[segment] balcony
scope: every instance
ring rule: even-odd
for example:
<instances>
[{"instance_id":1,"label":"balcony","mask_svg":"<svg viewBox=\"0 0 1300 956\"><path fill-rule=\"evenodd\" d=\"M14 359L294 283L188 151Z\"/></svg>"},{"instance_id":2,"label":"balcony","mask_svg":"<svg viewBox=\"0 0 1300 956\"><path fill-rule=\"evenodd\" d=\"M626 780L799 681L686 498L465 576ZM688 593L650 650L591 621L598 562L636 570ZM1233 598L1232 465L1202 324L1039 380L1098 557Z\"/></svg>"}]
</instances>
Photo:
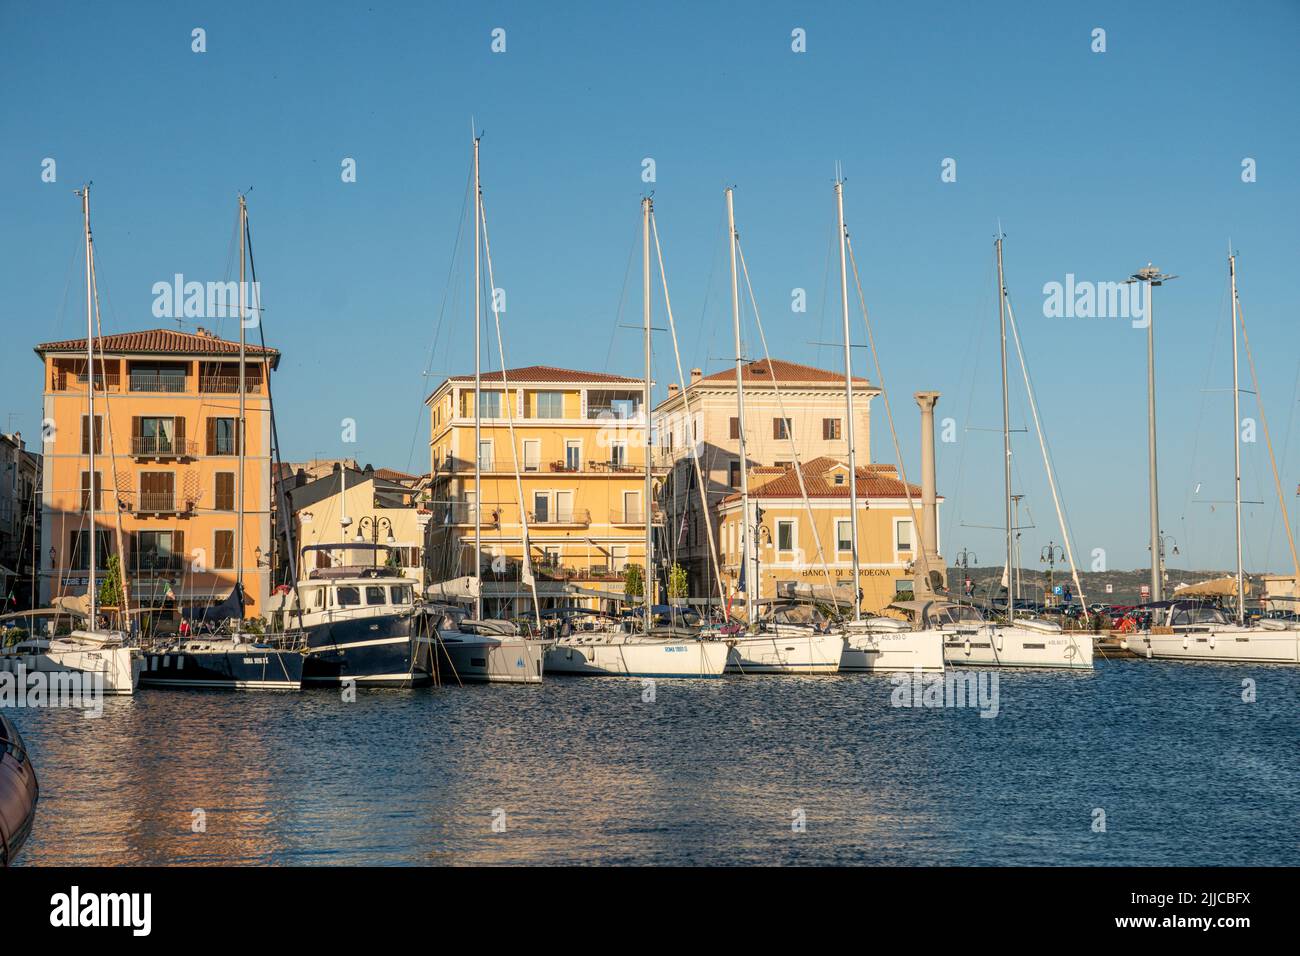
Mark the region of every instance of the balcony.
<instances>
[{"instance_id":1,"label":"balcony","mask_svg":"<svg viewBox=\"0 0 1300 956\"><path fill-rule=\"evenodd\" d=\"M138 436L132 438L131 457L140 458L169 459L182 459L196 457L197 443L190 440L160 436Z\"/></svg>"},{"instance_id":2,"label":"balcony","mask_svg":"<svg viewBox=\"0 0 1300 956\"><path fill-rule=\"evenodd\" d=\"M174 492L149 492L139 494L137 503L133 509L138 515L157 514L184 514L189 512L192 508L193 503L178 499Z\"/></svg>"},{"instance_id":3,"label":"balcony","mask_svg":"<svg viewBox=\"0 0 1300 956\"><path fill-rule=\"evenodd\" d=\"M239 376L235 375L205 375L200 378L200 393L237 394L239 390ZM261 392L261 375L246 374L244 392L249 393Z\"/></svg>"},{"instance_id":4,"label":"balcony","mask_svg":"<svg viewBox=\"0 0 1300 956\"><path fill-rule=\"evenodd\" d=\"M610 509L610 523L616 525L644 525L646 521L646 514L644 509L639 508L635 509ZM652 524L659 526L664 525L664 512L657 508L651 512Z\"/></svg>"},{"instance_id":5,"label":"balcony","mask_svg":"<svg viewBox=\"0 0 1300 956\"><path fill-rule=\"evenodd\" d=\"M183 393L186 389L187 379L185 373L153 372L142 372L132 371L129 376L129 392L140 392Z\"/></svg>"},{"instance_id":6,"label":"balcony","mask_svg":"<svg viewBox=\"0 0 1300 956\"><path fill-rule=\"evenodd\" d=\"M57 369L53 372L51 387L52 391L69 391L74 384L78 390L84 389L88 378L84 372L70 372L63 370ZM97 390L117 390L120 386L120 374L116 371L111 371L106 374L97 372L94 376L94 385Z\"/></svg>"},{"instance_id":7,"label":"balcony","mask_svg":"<svg viewBox=\"0 0 1300 956\"><path fill-rule=\"evenodd\" d=\"M434 518L434 524L451 525L473 525L476 520L476 508L472 503L454 502L444 506L440 515ZM484 511L482 521L484 527L500 528L500 509L489 509Z\"/></svg>"},{"instance_id":8,"label":"balcony","mask_svg":"<svg viewBox=\"0 0 1300 956\"><path fill-rule=\"evenodd\" d=\"M529 522L534 525L557 526L564 525L586 527L590 525L591 521L590 511L586 509L573 509L558 511L549 511L543 515L533 511L529 513Z\"/></svg>"}]
</instances>

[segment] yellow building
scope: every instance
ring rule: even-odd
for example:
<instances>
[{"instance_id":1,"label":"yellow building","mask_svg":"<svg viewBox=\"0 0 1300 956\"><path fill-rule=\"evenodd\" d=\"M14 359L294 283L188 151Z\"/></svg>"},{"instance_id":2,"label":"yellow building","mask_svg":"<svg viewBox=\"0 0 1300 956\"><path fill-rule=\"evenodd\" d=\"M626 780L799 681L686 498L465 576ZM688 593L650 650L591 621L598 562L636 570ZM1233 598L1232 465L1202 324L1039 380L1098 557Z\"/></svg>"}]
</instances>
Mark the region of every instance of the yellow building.
<instances>
[{"instance_id":1,"label":"yellow building","mask_svg":"<svg viewBox=\"0 0 1300 956\"><path fill-rule=\"evenodd\" d=\"M524 522L527 518L531 565L542 607L579 606L613 610L623 591L623 571L627 564L645 565L645 494L646 428L642 379L544 366L483 373L479 449L482 497L480 564L483 568L485 613L495 617L524 613L532 606L530 589L523 584ZM431 422L430 532L427 558L434 582L474 574L475 493L474 487L475 424L473 375L447 378L427 400ZM651 506L653 522L661 518Z\"/></svg>"},{"instance_id":2,"label":"yellow building","mask_svg":"<svg viewBox=\"0 0 1300 956\"><path fill-rule=\"evenodd\" d=\"M246 348L244 426L239 427L239 347L201 328L196 334L163 329L104 336L96 341L95 423L87 419L86 339L44 343L34 349L44 364L44 412L47 436L42 495L42 598L84 594L88 580L89 546L88 508L91 494L97 499L97 566L101 574L110 555L122 556L132 605L174 608L177 603L207 604L227 596L236 580L238 562L248 600L247 617L259 616L266 603L270 581L271 543L270 531L271 441L267 377L280 361L278 351L250 345ZM237 497L242 487L244 510L242 554L237 554ZM245 436L245 462L241 481L238 473L239 435ZM96 453L94 481L87 468L92 436Z\"/></svg>"},{"instance_id":3,"label":"yellow building","mask_svg":"<svg viewBox=\"0 0 1300 956\"><path fill-rule=\"evenodd\" d=\"M850 492L849 469L845 462L827 456L802 463L806 504L795 468L756 467L749 472L750 528L756 529L759 588L755 593L758 598L776 598L780 581L813 586L837 585L844 588L853 578L853 558L849 503ZM920 540L916 528L923 523L922 490L917 484L905 487L893 465L857 466L858 574L864 612L879 612L900 592L913 592ZM733 594L739 584L744 517L740 493L727 495L718 506L721 570L728 593Z\"/></svg>"}]
</instances>

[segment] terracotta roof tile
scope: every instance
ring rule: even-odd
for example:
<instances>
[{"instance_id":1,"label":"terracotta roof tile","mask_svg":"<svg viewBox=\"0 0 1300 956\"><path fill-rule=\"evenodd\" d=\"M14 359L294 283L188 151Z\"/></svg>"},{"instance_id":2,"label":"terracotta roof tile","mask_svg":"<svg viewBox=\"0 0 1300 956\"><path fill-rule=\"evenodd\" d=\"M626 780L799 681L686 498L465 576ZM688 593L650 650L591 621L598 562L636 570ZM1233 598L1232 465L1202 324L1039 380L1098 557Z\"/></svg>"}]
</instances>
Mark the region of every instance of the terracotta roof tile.
<instances>
[{"instance_id":1,"label":"terracotta roof tile","mask_svg":"<svg viewBox=\"0 0 1300 956\"><path fill-rule=\"evenodd\" d=\"M742 366L743 381L747 384L752 383L758 384L769 383L775 379L778 386L803 382L834 383L844 383L844 375L810 366L778 359L770 360L765 359L748 363ZM695 384L706 383L723 385L734 384L735 378L734 367L703 377ZM854 381L869 385L869 380L860 376L854 376Z\"/></svg>"},{"instance_id":2,"label":"terracotta roof tile","mask_svg":"<svg viewBox=\"0 0 1300 956\"><path fill-rule=\"evenodd\" d=\"M831 457L820 457L802 464L805 489L809 499L848 498L850 490L847 464ZM906 498L905 484L898 478L896 467L884 464L870 464L857 467L857 489L859 498ZM755 499L801 498L798 473L791 467L749 489L749 497ZM906 487L920 504L921 488L909 482ZM750 468L750 476L770 473L772 468ZM844 484L835 484L834 475L838 471L845 475ZM739 493L724 497L723 503L739 500Z\"/></svg>"},{"instance_id":3,"label":"terracotta roof tile","mask_svg":"<svg viewBox=\"0 0 1300 956\"><path fill-rule=\"evenodd\" d=\"M512 384L587 383L642 384L642 379L597 372L592 372L541 365L506 370L507 381ZM481 378L483 382L502 382L502 375L500 371L482 373ZM449 380L458 382L473 381L474 375L451 376Z\"/></svg>"},{"instance_id":4,"label":"terracotta roof tile","mask_svg":"<svg viewBox=\"0 0 1300 956\"><path fill-rule=\"evenodd\" d=\"M103 353L134 354L238 355L239 349L238 342L220 338L212 334L198 334L169 329L150 330L106 335L97 339L96 348ZM47 353L82 352L86 351L86 338L41 343L34 348L37 354L43 356ZM278 363L279 350L249 343L244 347L248 356L268 356Z\"/></svg>"}]
</instances>

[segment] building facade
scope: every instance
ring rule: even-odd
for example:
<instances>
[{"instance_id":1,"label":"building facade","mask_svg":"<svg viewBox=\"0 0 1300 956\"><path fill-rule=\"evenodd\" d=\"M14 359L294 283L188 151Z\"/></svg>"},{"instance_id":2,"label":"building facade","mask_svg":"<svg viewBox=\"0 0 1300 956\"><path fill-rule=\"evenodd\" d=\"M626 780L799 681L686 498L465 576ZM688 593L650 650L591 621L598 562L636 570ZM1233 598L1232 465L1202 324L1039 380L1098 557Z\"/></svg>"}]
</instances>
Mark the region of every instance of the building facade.
<instances>
[{"instance_id":1,"label":"building facade","mask_svg":"<svg viewBox=\"0 0 1300 956\"><path fill-rule=\"evenodd\" d=\"M718 505L720 566L726 591L733 595L740 587L743 535L748 527L757 546L757 598L777 598L784 583L849 589L854 576L848 463L829 456L802 462L803 488L794 467L751 469L747 521L739 492L727 495ZM858 582L862 609L870 614L881 610L897 597L914 594L920 536L918 530L923 522L922 487L902 483L894 466L868 464L857 468Z\"/></svg>"},{"instance_id":2,"label":"building facade","mask_svg":"<svg viewBox=\"0 0 1300 956\"><path fill-rule=\"evenodd\" d=\"M575 606L614 610L623 592L625 566L645 563L645 522L662 518L645 500L646 424L642 379L542 366L482 374L481 439L475 451L474 376L459 375L445 380L425 402L430 408L429 559L432 580L443 581L475 574L474 524L480 504L474 493L474 455L478 455L481 472L481 550L476 558L483 572L486 613L496 617L522 614L532 607L531 590L524 581L525 519L530 563L542 607Z\"/></svg>"},{"instance_id":3,"label":"building facade","mask_svg":"<svg viewBox=\"0 0 1300 956\"><path fill-rule=\"evenodd\" d=\"M666 545L671 559L687 570L691 598L717 600L717 586L709 548L710 530L715 556L719 545L721 501L740 489L739 420L735 370L730 369L706 376L694 368L685 390L670 384L667 398L656 407L656 456L669 472L661 502L666 514ZM804 464L820 457L848 459L847 401L844 375L809 366L775 359L747 363L743 367L746 458L751 475L756 468L777 468L781 473L797 459ZM866 379L854 378L854 441L859 466L869 462L871 401L880 391ZM690 451L697 452L708 509L702 509L700 489Z\"/></svg>"},{"instance_id":4,"label":"building facade","mask_svg":"<svg viewBox=\"0 0 1300 956\"><path fill-rule=\"evenodd\" d=\"M426 585L425 540L431 513L426 505L416 500L416 492L397 476L411 478L387 469L345 469L341 465L332 472L285 490L293 518L292 525L298 551L294 566L301 580L314 568L345 564L364 564L369 556L362 560L343 551L311 551L303 561L303 548L338 543L368 543L382 546L374 560L387 564L414 581L422 594Z\"/></svg>"},{"instance_id":5,"label":"building facade","mask_svg":"<svg viewBox=\"0 0 1300 956\"><path fill-rule=\"evenodd\" d=\"M38 595L33 587L40 551L40 526L36 517L39 503L37 499L42 465L41 455L28 451L21 433L0 434L0 605L3 609L0 613L30 609L36 606Z\"/></svg>"},{"instance_id":6,"label":"building facade","mask_svg":"<svg viewBox=\"0 0 1300 956\"><path fill-rule=\"evenodd\" d=\"M162 329L105 336L96 340L95 421L88 418L86 339L44 343L34 349L44 365L44 412L50 439L46 444L42 491L42 598L86 594L90 541L95 540L97 568L102 572L111 554L120 557L132 607L167 611L179 604L207 605L227 596L241 573L247 600L246 617L260 616L268 598L272 557L270 529L271 427L267 380L280 361L277 350L248 345L244 373L244 419L240 423L239 345L200 328L196 333ZM98 509L93 538L88 524L91 495ZM240 496L243 504L242 537L237 531ZM87 469L93 440L95 475ZM240 442L244 448L244 468L239 470Z\"/></svg>"}]
</instances>

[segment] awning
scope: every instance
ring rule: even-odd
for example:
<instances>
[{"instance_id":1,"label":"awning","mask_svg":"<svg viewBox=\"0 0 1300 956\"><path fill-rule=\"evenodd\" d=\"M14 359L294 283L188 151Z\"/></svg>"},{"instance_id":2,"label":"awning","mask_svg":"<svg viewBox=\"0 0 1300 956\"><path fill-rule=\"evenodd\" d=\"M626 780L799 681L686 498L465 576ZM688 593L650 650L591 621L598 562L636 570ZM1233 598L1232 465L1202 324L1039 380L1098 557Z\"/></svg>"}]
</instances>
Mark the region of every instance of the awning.
<instances>
[{"instance_id":1,"label":"awning","mask_svg":"<svg viewBox=\"0 0 1300 956\"><path fill-rule=\"evenodd\" d=\"M1186 585L1175 588L1174 597L1179 598L1202 597L1224 597L1235 596L1237 592L1237 581L1234 575L1210 580L1194 585ZM1247 579L1244 583L1244 593L1249 596L1252 592L1252 588L1250 583Z\"/></svg>"}]
</instances>

